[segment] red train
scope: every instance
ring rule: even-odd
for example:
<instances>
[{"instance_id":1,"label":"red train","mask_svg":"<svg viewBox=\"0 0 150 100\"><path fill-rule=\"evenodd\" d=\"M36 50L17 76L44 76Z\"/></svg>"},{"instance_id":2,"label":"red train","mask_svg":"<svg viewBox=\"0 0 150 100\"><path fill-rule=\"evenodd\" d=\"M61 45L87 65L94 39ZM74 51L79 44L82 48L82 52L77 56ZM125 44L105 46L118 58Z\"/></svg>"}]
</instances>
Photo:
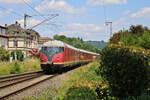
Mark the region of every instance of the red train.
<instances>
[{"instance_id":1,"label":"red train","mask_svg":"<svg viewBox=\"0 0 150 100\"><path fill-rule=\"evenodd\" d=\"M44 43L41 49L40 56L39 54L41 61L41 67L43 71L47 72L60 71L61 69L76 65L88 63L88 62L99 59L99 54L87 51L80 49L78 49L72 46L67 44L60 41L54 40L50 41L49 41L45 43Z\"/></svg>"}]
</instances>

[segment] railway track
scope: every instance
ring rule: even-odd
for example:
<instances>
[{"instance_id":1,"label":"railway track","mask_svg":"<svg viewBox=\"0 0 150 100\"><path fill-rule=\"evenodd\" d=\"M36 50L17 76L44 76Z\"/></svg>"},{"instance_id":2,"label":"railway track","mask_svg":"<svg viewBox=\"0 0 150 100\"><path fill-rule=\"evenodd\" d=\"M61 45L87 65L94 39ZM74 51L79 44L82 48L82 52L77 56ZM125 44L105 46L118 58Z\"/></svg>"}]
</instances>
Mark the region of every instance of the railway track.
<instances>
[{"instance_id":1,"label":"railway track","mask_svg":"<svg viewBox=\"0 0 150 100\"><path fill-rule=\"evenodd\" d=\"M33 72L21 74L8 76L2 77L0 77L0 100L3 100L8 99L13 96L18 94L18 93L22 92L27 89L32 87L33 86L38 85L38 84L54 77L58 75L45 75L41 72L43 71L39 71L37 72Z\"/></svg>"},{"instance_id":2,"label":"railway track","mask_svg":"<svg viewBox=\"0 0 150 100\"><path fill-rule=\"evenodd\" d=\"M8 86L14 85L15 84L20 83L24 81L32 79L40 76L43 75L42 71L34 71L36 72L31 72L20 74L11 75L2 77L0 77L0 89L4 88Z\"/></svg>"}]
</instances>

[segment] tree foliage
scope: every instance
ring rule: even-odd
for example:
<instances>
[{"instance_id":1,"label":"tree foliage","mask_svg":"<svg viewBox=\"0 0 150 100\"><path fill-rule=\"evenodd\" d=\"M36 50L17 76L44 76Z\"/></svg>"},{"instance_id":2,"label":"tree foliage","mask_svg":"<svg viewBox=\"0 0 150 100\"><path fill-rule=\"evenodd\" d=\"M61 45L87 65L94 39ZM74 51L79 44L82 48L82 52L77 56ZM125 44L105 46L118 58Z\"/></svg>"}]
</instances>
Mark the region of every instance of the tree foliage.
<instances>
[{"instance_id":1,"label":"tree foliage","mask_svg":"<svg viewBox=\"0 0 150 100\"><path fill-rule=\"evenodd\" d=\"M110 47L105 47L100 54L101 54L101 63L100 70L99 70L102 77L108 82L110 90L113 96L121 98L123 97L134 96L139 96L143 91L143 90L148 88L149 76L149 72L148 57L143 54L143 49L142 51L136 50L132 50L132 49L127 47L109 46Z\"/></svg>"},{"instance_id":2,"label":"tree foliage","mask_svg":"<svg viewBox=\"0 0 150 100\"><path fill-rule=\"evenodd\" d=\"M8 61L10 56L9 52L3 47L0 47L0 61Z\"/></svg>"},{"instance_id":3,"label":"tree foliage","mask_svg":"<svg viewBox=\"0 0 150 100\"><path fill-rule=\"evenodd\" d=\"M77 48L83 49L89 51L93 52L100 53L100 49L96 48L92 45L83 41L82 38L77 37L79 38L76 38L72 37L74 38L67 37L63 35L54 35L54 39L57 40L59 40L71 45Z\"/></svg>"},{"instance_id":4,"label":"tree foliage","mask_svg":"<svg viewBox=\"0 0 150 100\"><path fill-rule=\"evenodd\" d=\"M118 44L120 41L123 45L130 46L135 46L142 47L146 49L150 49L150 44L149 46L150 42L150 29L141 25L136 25L138 26L133 25L128 29L130 30L124 30L124 31L122 30L114 34L110 39L110 43L114 44Z\"/></svg>"}]
</instances>

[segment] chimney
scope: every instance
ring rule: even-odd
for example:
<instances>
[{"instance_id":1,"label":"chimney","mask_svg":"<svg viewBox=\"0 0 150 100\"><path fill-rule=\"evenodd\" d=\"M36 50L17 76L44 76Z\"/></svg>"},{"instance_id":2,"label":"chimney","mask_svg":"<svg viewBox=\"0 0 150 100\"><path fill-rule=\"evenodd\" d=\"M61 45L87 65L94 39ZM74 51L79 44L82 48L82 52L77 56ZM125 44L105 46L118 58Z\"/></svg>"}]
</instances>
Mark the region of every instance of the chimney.
<instances>
[{"instance_id":1,"label":"chimney","mask_svg":"<svg viewBox=\"0 0 150 100\"><path fill-rule=\"evenodd\" d=\"M16 21L15 24L18 25L18 21Z\"/></svg>"},{"instance_id":2,"label":"chimney","mask_svg":"<svg viewBox=\"0 0 150 100\"><path fill-rule=\"evenodd\" d=\"M4 27L7 28L7 24L5 24Z\"/></svg>"}]
</instances>

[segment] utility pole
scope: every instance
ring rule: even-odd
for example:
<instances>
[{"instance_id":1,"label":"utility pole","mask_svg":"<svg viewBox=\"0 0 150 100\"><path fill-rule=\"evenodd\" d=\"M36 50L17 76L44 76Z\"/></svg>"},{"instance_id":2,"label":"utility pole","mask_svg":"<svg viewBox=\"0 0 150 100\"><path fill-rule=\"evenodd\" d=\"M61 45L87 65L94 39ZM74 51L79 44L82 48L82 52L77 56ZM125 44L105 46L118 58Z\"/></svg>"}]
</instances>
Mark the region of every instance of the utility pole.
<instances>
[{"instance_id":1,"label":"utility pole","mask_svg":"<svg viewBox=\"0 0 150 100\"><path fill-rule=\"evenodd\" d=\"M112 35L112 22L108 21L105 22L106 25L110 25L110 39Z\"/></svg>"},{"instance_id":2,"label":"utility pole","mask_svg":"<svg viewBox=\"0 0 150 100\"><path fill-rule=\"evenodd\" d=\"M27 55L26 52L26 45L27 47L26 38L26 27L27 17L32 17L26 14L24 14L24 50L25 54L24 57L25 59Z\"/></svg>"}]
</instances>

